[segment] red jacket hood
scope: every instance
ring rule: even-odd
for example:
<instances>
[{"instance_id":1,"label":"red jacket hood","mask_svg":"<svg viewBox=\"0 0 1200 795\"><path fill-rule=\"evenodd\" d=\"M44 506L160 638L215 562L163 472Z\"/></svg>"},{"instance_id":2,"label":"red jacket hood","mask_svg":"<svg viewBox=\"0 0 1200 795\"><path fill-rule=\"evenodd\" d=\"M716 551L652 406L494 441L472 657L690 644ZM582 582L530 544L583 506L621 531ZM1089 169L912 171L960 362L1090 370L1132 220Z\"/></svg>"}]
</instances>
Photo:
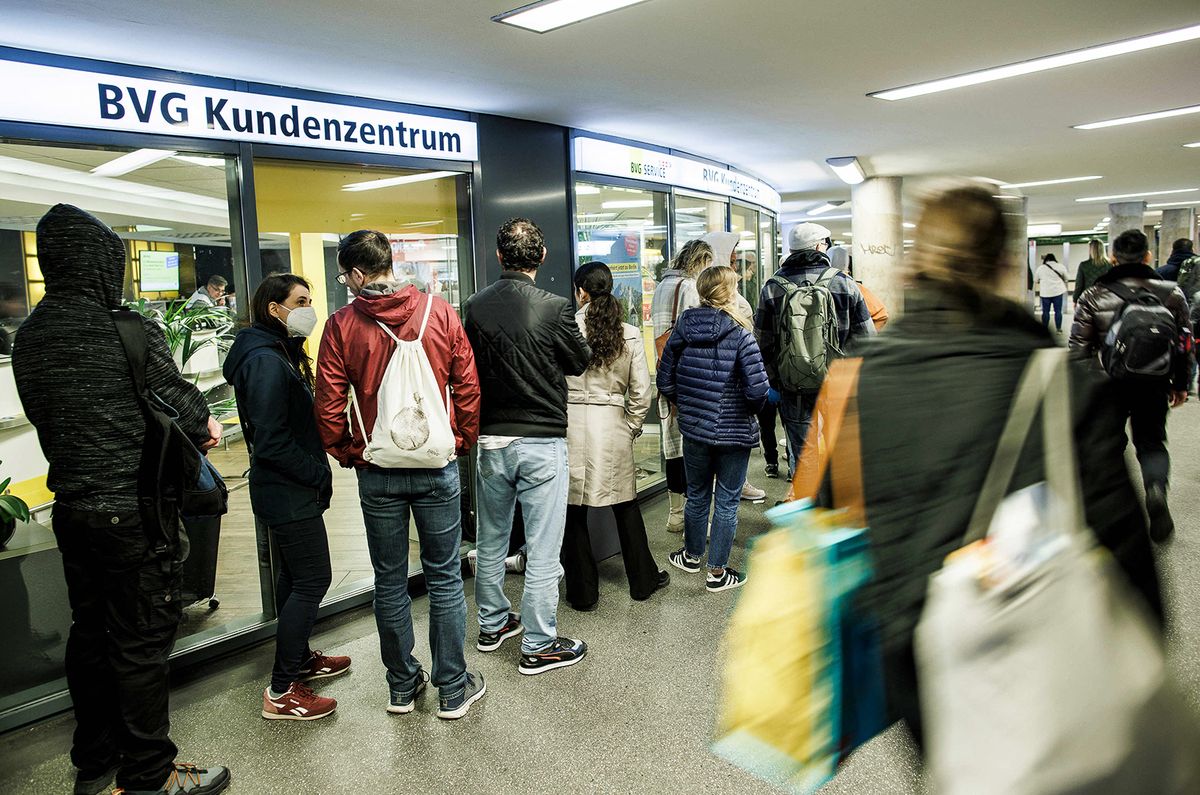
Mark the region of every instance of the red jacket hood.
<instances>
[{"instance_id":1,"label":"red jacket hood","mask_svg":"<svg viewBox=\"0 0 1200 795\"><path fill-rule=\"evenodd\" d=\"M415 286L410 284L393 293L384 295L359 295L351 304L355 311L390 326L400 326L407 322L418 308L424 309L424 297Z\"/></svg>"}]
</instances>

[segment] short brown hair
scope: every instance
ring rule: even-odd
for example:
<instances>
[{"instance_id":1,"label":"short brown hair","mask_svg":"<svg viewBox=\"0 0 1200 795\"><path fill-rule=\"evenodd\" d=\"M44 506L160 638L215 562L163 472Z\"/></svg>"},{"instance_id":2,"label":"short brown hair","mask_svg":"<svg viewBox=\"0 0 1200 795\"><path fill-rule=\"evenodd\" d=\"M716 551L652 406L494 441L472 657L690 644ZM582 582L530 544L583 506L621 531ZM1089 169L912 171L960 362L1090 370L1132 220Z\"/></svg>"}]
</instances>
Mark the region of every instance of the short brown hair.
<instances>
[{"instance_id":1,"label":"short brown hair","mask_svg":"<svg viewBox=\"0 0 1200 795\"><path fill-rule=\"evenodd\" d=\"M347 235L338 242L338 265L345 273L357 269L367 277L377 276L392 273L392 253L391 244L386 235L381 232L372 230L358 230Z\"/></svg>"}]
</instances>

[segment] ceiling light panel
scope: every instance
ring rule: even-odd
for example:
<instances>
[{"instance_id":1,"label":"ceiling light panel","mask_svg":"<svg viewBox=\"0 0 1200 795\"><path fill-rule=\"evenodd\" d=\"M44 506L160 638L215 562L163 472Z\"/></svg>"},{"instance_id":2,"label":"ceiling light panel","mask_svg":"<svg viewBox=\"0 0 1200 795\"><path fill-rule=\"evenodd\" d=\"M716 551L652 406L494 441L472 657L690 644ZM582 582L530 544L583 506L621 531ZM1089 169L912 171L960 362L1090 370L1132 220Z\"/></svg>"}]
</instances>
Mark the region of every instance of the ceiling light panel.
<instances>
[{"instance_id":1,"label":"ceiling light panel","mask_svg":"<svg viewBox=\"0 0 1200 795\"><path fill-rule=\"evenodd\" d=\"M1002 189L1014 189L1043 186L1089 181L1102 179L1102 176L1082 176L1077 177L1054 179L1028 182L1022 183L1014 183L1002 184L998 187Z\"/></svg>"},{"instance_id":2,"label":"ceiling light panel","mask_svg":"<svg viewBox=\"0 0 1200 795\"><path fill-rule=\"evenodd\" d=\"M1200 113L1200 104L1179 108L1101 121L1078 125L1074 125L1074 129L1085 130L1091 130L1123 125L1146 122L1192 114Z\"/></svg>"},{"instance_id":3,"label":"ceiling light panel","mask_svg":"<svg viewBox=\"0 0 1200 795\"><path fill-rule=\"evenodd\" d=\"M827 158L826 162L838 177L847 184L854 185L862 183L865 179L865 173L856 157Z\"/></svg>"},{"instance_id":4,"label":"ceiling light panel","mask_svg":"<svg viewBox=\"0 0 1200 795\"><path fill-rule=\"evenodd\" d=\"M1159 191L1152 191L1104 196L1098 196L1079 198L1075 202L1094 202L1127 199L1135 199L1150 196L1169 195L1192 192L1200 190L1200 188L1188 188L1186 189L1178 189Z\"/></svg>"},{"instance_id":5,"label":"ceiling light panel","mask_svg":"<svg viewBox=\"0 0 1200 795\"><path fill-rule=\"evenodd\" d=\"M1072 51L912 85L868 94L872 97L891 101L904 99L996 81L1131 53L1182 42L1200 39L1200 24L1189 27Z\"/></svg>"},{"instance_id":6,"label":"ceiling light panel","mask_svg":"<svg viewBox=\"0 0 1200 795\"><path fill-rule=\"evenodd\" d=\"M1185 144L1183 145L1187 148L1200 148L1200 141L1191 143Z\"/></svg>"},{"instance_id":7,"label":"ceiling light panel","mask_svg":"<svg viewBox=\"0 0 1200 795\"><path fill-rule=\"evenodd\" d=\"M544 33L588 19L648 1L646 0L542 0L493 17L493 21L502 23L539 33Z\"/></svg>"},{"instance_id":8,"label":"ceiling light panel","mask_svg":"<svg viewBox=\"0 0 1200 795\"><path fill-rule=\"evenodd\" d=\"M385 188L457 176L458 172L445 171L430 172L397 177L380 179L344 185L341 190L349 192L355 192Z\"/></svg>"},{"instance_id":9,"label":"ceiling light panel","mask_svg":"<svg viewBox=\"0 0 1200 795\"><path fill-rule=\"evenodd\" d=\"M818 216L837 209L845 204L844 200L836 202L831 202L823 204L807 212L807 216Z\"/></svg>"},{"instance_id":10,"label":"ceiling light panel","mask_svg":"<svg viewBox=\"0 0 1200 795\"><path fill-rule=\"evenodd\" d=\"M90 172L98 176L114 177L123 175L173 156L177 153L172 150L162 150L145 148L123 155L92 169Z\"/></svg>"}]
</instances>

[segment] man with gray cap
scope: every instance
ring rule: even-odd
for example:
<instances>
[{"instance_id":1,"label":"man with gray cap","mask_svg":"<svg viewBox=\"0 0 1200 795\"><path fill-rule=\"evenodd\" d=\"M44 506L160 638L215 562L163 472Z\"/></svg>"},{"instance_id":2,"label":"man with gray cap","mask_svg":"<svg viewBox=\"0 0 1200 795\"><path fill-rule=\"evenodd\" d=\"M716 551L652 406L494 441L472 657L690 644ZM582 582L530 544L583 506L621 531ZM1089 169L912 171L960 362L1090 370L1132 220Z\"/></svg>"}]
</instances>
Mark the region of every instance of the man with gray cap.
<instances>
[{"instance_id":1,"label":"man with gray cap","mask_svg":"<svg viewBox=\"0 0 1200 795\"><path fill-rule=\"evenodd\" d=\"M771 385L780 395L780 414L787 434L790 475L794 475L796 464L809 431L820 385L820 380L810 380L801 384L791 375L799 370L822 368L819 362L796 361L798 356L813 356L815 360L847 352L855 339L876 333L863 294L851 276L832 266L827 253L831 245L831 232L819 224L804 222L793 227L789 235L790 254L772 278L763 286L755 319L755 330ZM832 298L832 313L825 321L836 325L837 351L806 349L797 336L806 323L813 323L825 297Z\"/></svg>"}]
</instances>

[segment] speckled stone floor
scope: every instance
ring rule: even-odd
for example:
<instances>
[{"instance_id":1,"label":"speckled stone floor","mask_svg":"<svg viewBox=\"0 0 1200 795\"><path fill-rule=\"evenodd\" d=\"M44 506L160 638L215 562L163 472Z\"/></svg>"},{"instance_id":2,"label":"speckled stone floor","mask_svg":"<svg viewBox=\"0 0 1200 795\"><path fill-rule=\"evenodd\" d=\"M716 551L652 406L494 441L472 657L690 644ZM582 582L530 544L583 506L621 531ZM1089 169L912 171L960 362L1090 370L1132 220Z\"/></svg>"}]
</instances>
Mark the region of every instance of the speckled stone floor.
<instances>
[{"instance_id":1,"label":"speckled stone floor","mask_svg":"<svg viewBox=\"0 0 1200 795\"><path fill-rule=\"evenodd\" d=\"M473 793L478 792L571 793L771 792L766 785L713 756L708 750L715 714L719 639L734 599L705 593L702 579L673 569L670 589L644 604L629 601L619 559L603 563L601 609L589 615L560 610L561 632L586 639L592 649L586 661L572 668L535 677L518 676L516 643L488 656L473 650L473 607L469 621L468 665L484 674L489 692L465 719L450 724L435 719L436 696L429 692L415 713L399 717L386 714L387 693L371 612L359 610L319 625L314 646L355 658L353 673L319 687L340 701L336 716L314 723L266 722L257 713L273 655L269 644L186 675L173 692L173 735L185 760L230 765L234 778L230 793ZM1200 498L1200 406L1194 401L1173 413L1171 429L1175 476L1171 501L1180 527L1175 541L1160 550L1171 612L1170 651L1191 698L1200 706L1200 552L1200 516L1194 509ZM62 716L0 737L0 790L9 793L68 793L73 773L67 756L72 720ZM924 792L907 736L895 727L858 751L822 793L886 795ZM661 564L680 541L663 530L667 503L663 497L645 506L652 547ZM744 539L767 529L762 506L745 505L733 565L744 561ZM768 505L786 489L784 481L764 479L760 459L752 463L751 479L768 490ZM424 598L414 604L418 639L426 637ZM510 594L516 603L520 579L510 580ZM429 662L419 642L418 656Z\"/></svg>"}]
</instances>

